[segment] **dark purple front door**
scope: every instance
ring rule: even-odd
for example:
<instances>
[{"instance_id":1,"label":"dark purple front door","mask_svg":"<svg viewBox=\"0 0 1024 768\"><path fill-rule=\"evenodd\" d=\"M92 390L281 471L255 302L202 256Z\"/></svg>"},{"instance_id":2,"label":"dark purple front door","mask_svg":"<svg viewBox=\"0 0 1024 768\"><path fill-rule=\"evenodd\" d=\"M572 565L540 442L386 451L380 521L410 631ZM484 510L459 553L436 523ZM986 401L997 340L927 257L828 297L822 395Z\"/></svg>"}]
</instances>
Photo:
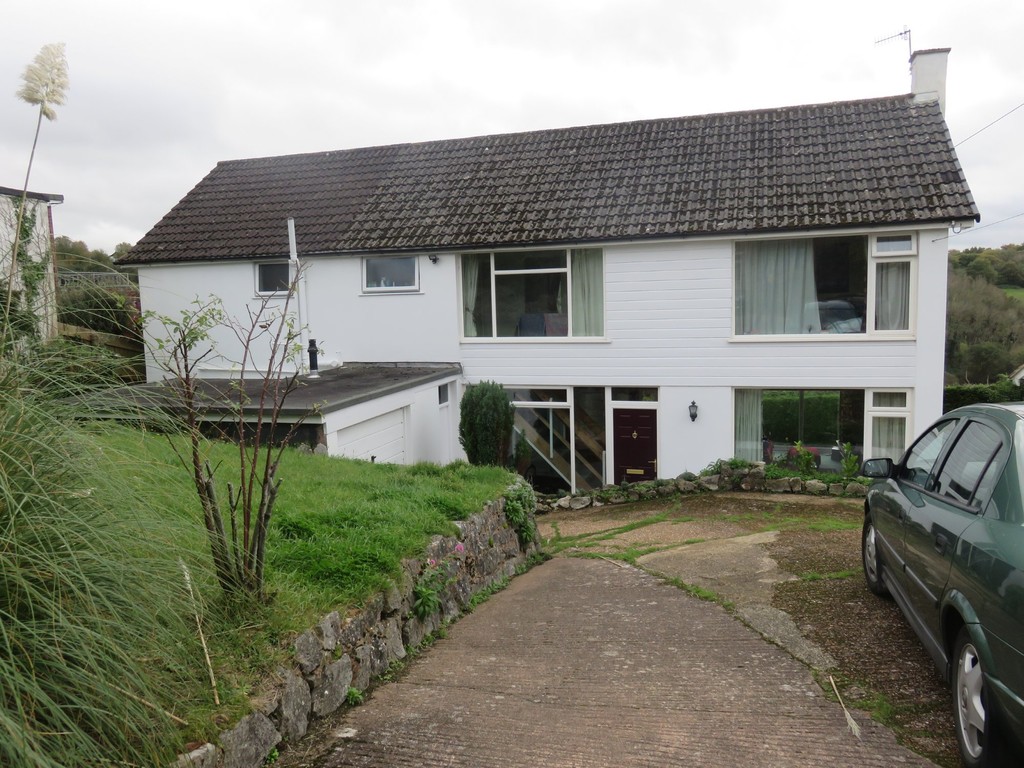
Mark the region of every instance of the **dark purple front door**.
<instances>
[{"instance_id":1,"label":"dark purple front door","mask_svg":"<svg viewBox=\"0 0 1024 768\"><path fill-rule=\"evenodd\" d=\"M648 409L616 409L613 416L614 426L614 458L615 464L614 483L654 480L657 476L657 411Z\"/></svg>"}]
</instances>

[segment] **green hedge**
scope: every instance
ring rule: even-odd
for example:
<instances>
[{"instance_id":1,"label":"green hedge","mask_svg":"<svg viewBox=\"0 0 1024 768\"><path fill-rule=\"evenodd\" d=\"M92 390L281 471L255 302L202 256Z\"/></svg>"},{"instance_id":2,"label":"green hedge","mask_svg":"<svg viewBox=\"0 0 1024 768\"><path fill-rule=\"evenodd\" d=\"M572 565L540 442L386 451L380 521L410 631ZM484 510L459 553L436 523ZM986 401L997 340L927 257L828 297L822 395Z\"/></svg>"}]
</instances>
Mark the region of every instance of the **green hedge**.
<instances>
[{"instance_id":1,"label":"green hedge","mask_svg":"<svg viewBox=\"0 0 1024 768\"><path fill-rule=\"evenodd\" d=\"M962 385L946 386L944 392L943 412L947 412L956 408L977 403L991 403L1014 402L1024 400L1024 388L1015 384L1009 378L1005 378L992 384Z\"/></svg>"}]
</instances>

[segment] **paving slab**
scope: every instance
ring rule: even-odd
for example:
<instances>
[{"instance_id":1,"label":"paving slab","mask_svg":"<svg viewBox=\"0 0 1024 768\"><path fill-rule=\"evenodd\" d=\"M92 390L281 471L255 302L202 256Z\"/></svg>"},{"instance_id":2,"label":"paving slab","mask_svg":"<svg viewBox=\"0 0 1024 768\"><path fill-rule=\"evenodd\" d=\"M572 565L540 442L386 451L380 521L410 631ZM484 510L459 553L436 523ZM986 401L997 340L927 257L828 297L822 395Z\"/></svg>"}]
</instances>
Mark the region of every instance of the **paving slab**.
<instances>
[{"instance_id":1,"label":"paving slab","mask_svg":"<svg viewBox=\"0 0 1024 768\"><path fill-rule=\"evenodd\" d=\"M869 768L873 766L932 766L929 762L898 745L892 733L860 712L851 713L861 728L859 738L851 734L841 705L827 699L804 664L763 638L719 606L695 598L641 570L605 560L556 558L513 580L510 586L449 628L447 636L411 662L397 680L376 688L362 706L347 710L331 722L302 765L332 768L347 766L568 766L713 766Z\"/></svg>"}]
</instances>

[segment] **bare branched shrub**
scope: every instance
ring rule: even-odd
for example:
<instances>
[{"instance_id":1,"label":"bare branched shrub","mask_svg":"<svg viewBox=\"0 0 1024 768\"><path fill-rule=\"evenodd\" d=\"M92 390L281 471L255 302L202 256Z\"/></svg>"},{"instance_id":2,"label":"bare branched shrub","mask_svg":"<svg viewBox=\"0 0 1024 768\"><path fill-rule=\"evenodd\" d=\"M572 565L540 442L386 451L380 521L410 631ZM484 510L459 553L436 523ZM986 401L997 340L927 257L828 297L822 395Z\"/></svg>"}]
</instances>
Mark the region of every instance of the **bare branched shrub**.
<instances>
[{"instance_id":1,"label":"bare branched shrub","mask_svg":"<svg viewBox=\"0 0 1024 768\"><path fill-rule=\"evenodd\" d=\"M290 421L282 438L278 433L285 399L298 385L300 337L290 306L298 288L301 270L297 268L283 301L271 303L271 297L264 297L241 319L228 317L218 299L195 303L176 318L149 316L146 323L153 337L151 353L158 366L169 376L167 384L174 397L173 407L187 436L187 450L175 449L184 466L188 468L201 505L217 577L224 592L265 598L264 579L267 534L281 480L276 476L282 452L302 420ZM204 453L203 424L230 422L238 444L239 470L236 482L228 482L227 514L217 491L214 471ZM202 362L214 354L211 333L217 327L228 327L239 342L243 357L235 362L238 374L227 388L214 388L200 376ZM267 350L266 363L257 368L258 351ZM228 417L210 415L216 409L229 413Z\"/></svg>"}]
</instances>

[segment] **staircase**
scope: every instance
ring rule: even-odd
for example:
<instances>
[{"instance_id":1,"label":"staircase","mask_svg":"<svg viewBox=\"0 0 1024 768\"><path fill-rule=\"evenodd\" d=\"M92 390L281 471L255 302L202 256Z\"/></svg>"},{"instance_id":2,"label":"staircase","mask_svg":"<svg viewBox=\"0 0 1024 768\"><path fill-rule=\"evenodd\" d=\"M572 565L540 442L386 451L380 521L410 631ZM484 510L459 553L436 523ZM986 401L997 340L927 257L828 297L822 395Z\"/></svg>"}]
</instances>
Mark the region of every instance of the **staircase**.
<instances>
[{"instance_id":1,"label":"staircase","mask_svg":"<svg viewBox=\"0 0 1024 768\"><path fill-rule=\"evenodd\" d=\"M572 453L571 436L573 432L568 409L547 408L540 401L536 407L529 409L522 407L517 410L515 426L531 446L535 459L542 461L568 485L572 487L572 467L568 458ZM605 449L602 443L600 426L581 412L577 411L575 444L576 448L576 470L580 483L588 487L597 487L603 483L602 464Z\"/></svg>"}]
</instances>

